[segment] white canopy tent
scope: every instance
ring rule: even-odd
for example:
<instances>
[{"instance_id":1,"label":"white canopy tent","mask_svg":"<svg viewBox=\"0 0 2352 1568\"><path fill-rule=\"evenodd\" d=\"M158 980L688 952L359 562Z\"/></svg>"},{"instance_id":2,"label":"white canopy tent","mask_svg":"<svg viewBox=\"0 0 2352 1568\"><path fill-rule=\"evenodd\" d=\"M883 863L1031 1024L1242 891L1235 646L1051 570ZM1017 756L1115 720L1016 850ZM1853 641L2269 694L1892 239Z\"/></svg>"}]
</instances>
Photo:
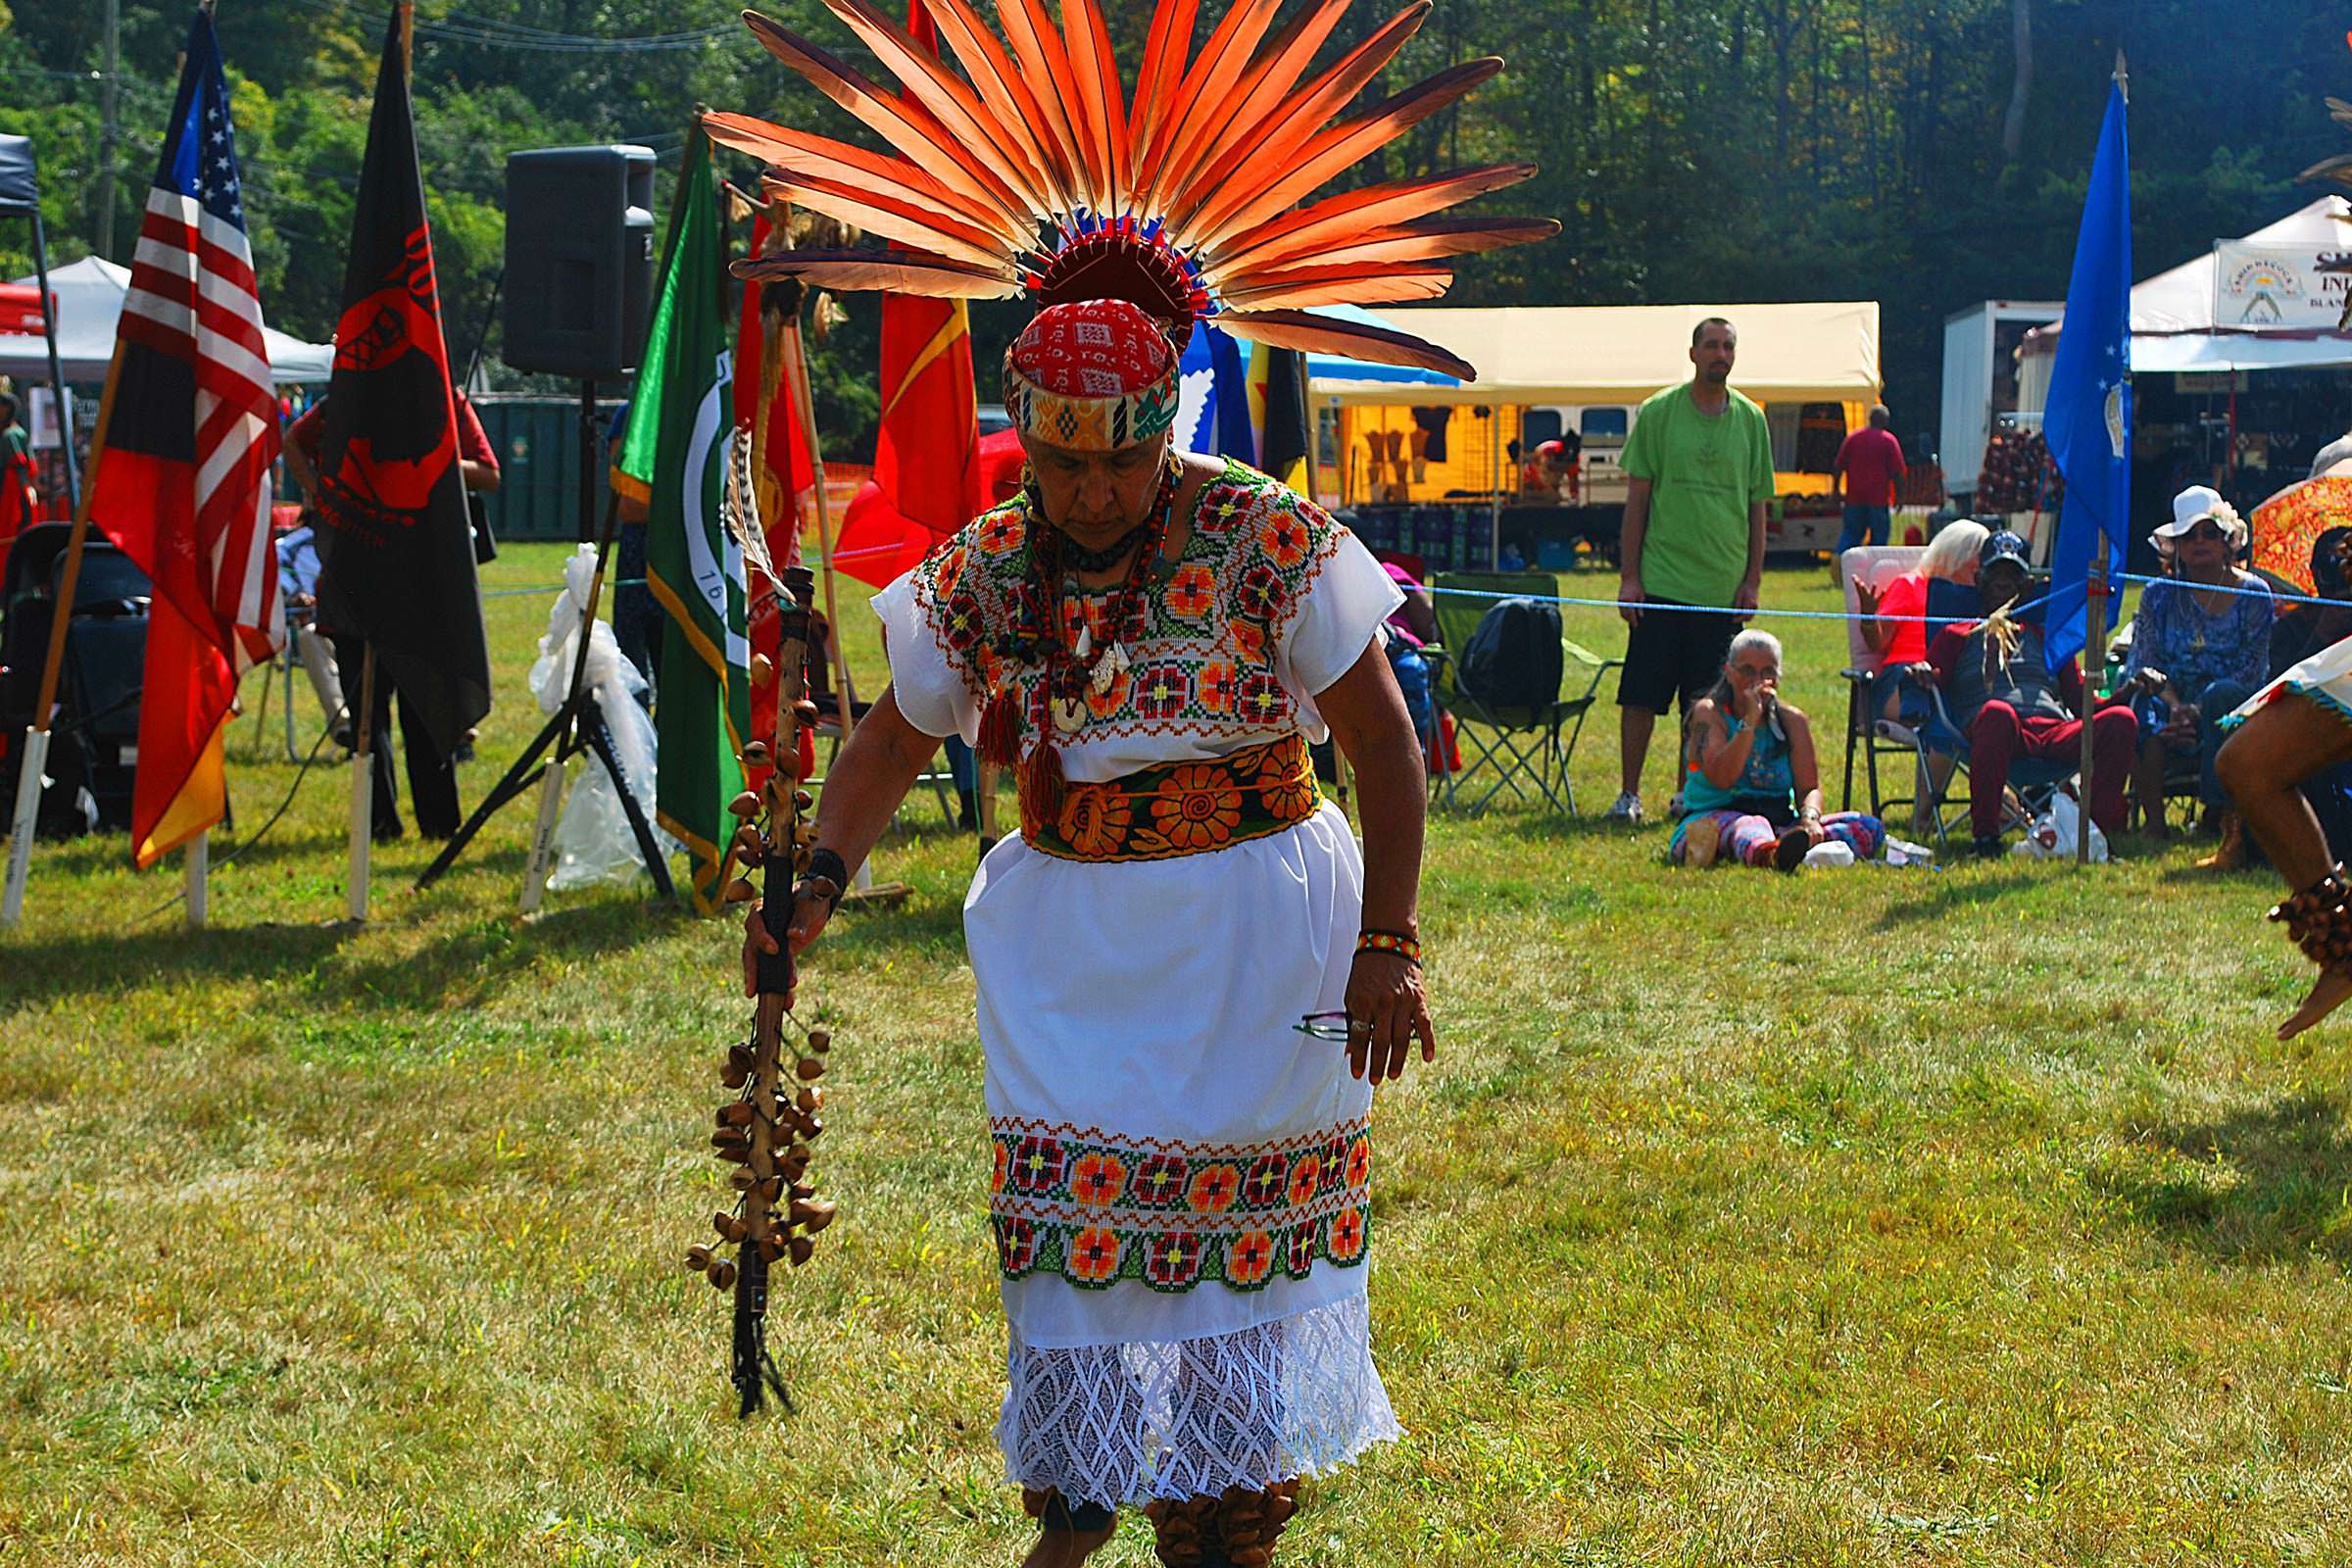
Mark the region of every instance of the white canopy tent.
<instances>
[{"instance_id":1,"label":"white canopy tent","mask_svg":"<svg viewBox=\"0 0 2352 1568\"><path fill-rule=\"evenodd\" d=\"M56 299L58 351L64 375L69 382L103 382L112 360L119 321L130 276L128 270L94 256L51 270L48 283ZM331 374L333 346L304 342L265 325L264 335L272 375L277 382L325 382ZM41 335L0 333L0 372L21 378L47 376L47 347ZM28 276L15 281L29 285L36 281Z\"/></svg>"},{"instance_id":2,"label":"white canopy tent","mask_svg":"<svg viewBox=\"0 0 2352 1568\"><path fill-rule=\"evenodd\" d=\"M2217 316L2218 254L2212 250L2133 285L2131 298L2131 366L2135 374L2352 367L2352 333L2325 328L2283 331L2220 325ZM2328 253L2352 251L2352 202L2328 195L2242 238L2245 244ZM2057 342L2063 325L2062 318L2027 335L2020 354L2019 404L2023 412L2043 410Z\"/></svg>"},{"instance_id":3,"label":"white canopy tent","mask_svg":"<svg viewBox=\"0 0 2352 1568\"><path fill-rule=\"evenodd\" d=\"M1733 321L1740 338L1733 385L1760 403L1874 401L1880 391L1879 305L1867 302L1586 307L1394 308L1382 313L1393 325L1457 352L1479 370L1478 381L1453 385L1410 385L1312 377L1309 396L1317 406L1385 404L1546 406L1636 402L1690 377L1690 342L1697 321L1716 315Z\"/></svg>"}]
</instances>

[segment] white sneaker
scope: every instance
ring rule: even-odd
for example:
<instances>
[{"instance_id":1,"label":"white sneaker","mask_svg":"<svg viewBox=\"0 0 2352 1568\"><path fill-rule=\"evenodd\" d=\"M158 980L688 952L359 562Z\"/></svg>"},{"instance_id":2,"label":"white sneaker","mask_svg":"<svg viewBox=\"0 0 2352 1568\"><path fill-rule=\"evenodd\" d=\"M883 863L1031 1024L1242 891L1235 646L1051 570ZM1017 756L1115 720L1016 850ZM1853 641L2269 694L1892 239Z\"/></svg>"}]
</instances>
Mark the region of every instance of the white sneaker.
<instances>
[{"instance_id":1,"label":"white sneaker","mask_svg":"<svg viewBox=\"0 0 2352 1568\"><path fill-rule=\"evenodd\" d=\"M1628 790L1620 794L1605 814L1604 820L1629 824L1639 824L1644 818L1640 796Z\"/></svg>"}]
</instances>

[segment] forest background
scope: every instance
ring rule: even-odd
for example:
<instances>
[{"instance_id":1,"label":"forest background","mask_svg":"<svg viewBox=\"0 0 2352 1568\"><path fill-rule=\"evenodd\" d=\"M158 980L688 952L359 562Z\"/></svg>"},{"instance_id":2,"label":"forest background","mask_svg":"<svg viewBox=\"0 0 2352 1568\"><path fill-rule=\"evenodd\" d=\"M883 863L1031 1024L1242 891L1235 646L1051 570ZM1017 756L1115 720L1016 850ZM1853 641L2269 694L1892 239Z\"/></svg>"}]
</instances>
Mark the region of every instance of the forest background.
<instances>
[{"instance_id":1,"label":"forest background","mask_svg":"<svg viewBox=\"0 0 2352 1568\"><path fill-rule=\"evenodd\" d=\"M1352 172L1362 181L1496 158L1533 158L1543 173L1490 205L1562 220L1550 244L1465 259L1448 303L1472 305L1879 299L1886 395L1903 435L1936 428L1943 316L1982 298L2063 298L2092 144L2117 50L2130 57L2134 247L2142 277L2284 214L2319 192L2294 176L2342 146L2322 100L2352 93L2345 12L2302 0L1440 0L1423 29L1367 96L1379 96L1459 58L1495 52L1510 62L1505 75ZM858 138L864 134L754 43L724 0L422 0L415 44L416 119L453 355L462 362L483 331L493 386L528 384L499 364L492 296L502 265L504 159L510 150L603 141L644 142L662 156L664 204L693 104L708 103ZM355 0L220 0L216 17L231 79L263 301L271 324L315 341L331 334L386 6ZM183 0L0 3L0 128L35 138L54 263L96 251L128 263L190 12ZM812 367L829 454L856 462L871 456L879 315L870 297L847 299ZM1012 301L973 310L984 398L1001 346L1026 313ZM864 60L817 0L761 0L772 16ZM1132 69L1151 11L1148 0L1104 0L1120 57ZM1350 9L1328 47L1353 44L1389 13L1375 0ZM5 276L30 271L29 236L17 224L0 234ZM119 5L119 66L108 70L106 13ZM110 75L117 134L105 134Z\"/></svg>"}]
</instances>

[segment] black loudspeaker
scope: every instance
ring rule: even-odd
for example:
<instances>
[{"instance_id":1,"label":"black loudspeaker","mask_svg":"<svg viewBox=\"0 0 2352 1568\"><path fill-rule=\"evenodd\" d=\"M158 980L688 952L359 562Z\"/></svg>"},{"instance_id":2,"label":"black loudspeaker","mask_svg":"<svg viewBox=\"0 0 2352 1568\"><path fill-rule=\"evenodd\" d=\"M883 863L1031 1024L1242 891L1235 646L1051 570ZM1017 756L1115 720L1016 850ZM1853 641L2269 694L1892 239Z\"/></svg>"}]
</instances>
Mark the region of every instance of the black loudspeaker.
<instances>
[{"instance_id":1,"label":"black loudspeaker","mask_svg":"<svg viewBox=\"0 0 2352 1568\"><path fill-rule=\"evenodd\" d=\"M618 379L635 367L646 337L653 287L653 198L656 162L653 150L632 144L517 151L507 158L503 361L515 369L592 379Z\"/></svg>"}]
</instances>

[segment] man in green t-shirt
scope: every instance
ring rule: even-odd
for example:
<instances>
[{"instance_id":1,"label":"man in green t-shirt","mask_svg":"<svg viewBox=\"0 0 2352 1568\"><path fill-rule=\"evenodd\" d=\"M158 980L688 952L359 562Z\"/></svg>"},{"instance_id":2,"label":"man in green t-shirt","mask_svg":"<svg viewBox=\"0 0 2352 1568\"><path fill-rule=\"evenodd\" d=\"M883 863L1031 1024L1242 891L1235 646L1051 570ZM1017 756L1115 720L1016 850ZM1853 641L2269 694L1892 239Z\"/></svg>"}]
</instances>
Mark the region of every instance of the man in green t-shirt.
<instances>
[{"instance_id":1,"label":"man in green t-shirt","mask_svg":"<svg viewBox=\"0 0 2352 1568\"><path fill-rule=\"evenodd\" d=\"M1641 780L1656 717L1679 700L1684 714L1718 679L1732 638L1758 602L1767 498L1772 494L1774 469L1768 426L1759 406L1727 385L1738 343L1730 321L1712 317L1697 323L1690 351L1694 378L1650 397L1641 406L1620 461L1630 483L1621 538L1620 612L1630 630L1618 695L1621 716L1621 794L1607 812L1611 820L1642 820Z\"/></svg>"}]
</instances>

